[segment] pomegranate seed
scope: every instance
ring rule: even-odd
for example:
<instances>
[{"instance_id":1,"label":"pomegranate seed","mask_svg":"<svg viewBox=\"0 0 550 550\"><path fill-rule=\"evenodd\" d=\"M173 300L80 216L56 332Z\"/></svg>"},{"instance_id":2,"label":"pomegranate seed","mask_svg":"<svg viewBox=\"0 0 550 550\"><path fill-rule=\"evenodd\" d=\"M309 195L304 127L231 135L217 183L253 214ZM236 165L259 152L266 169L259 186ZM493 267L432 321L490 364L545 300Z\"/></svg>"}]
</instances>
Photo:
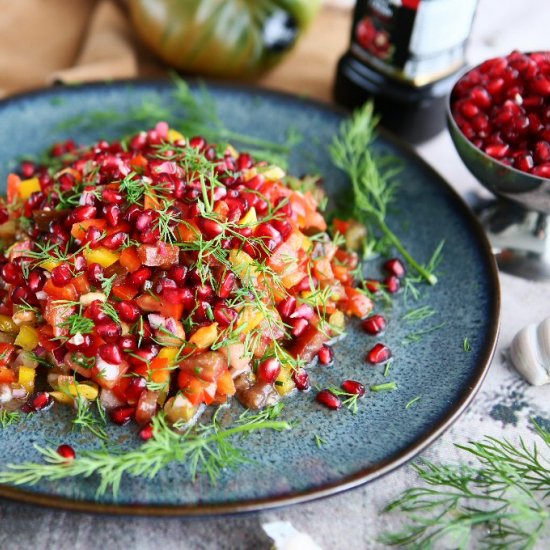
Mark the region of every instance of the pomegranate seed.
<instances>
[{"instance_id":1,"label":"pomegranate seed","mask_svg":"<svg viewBox=\"0 0 550 550\"><path fill-rule=\"evenodd\" d=\"M546 141L539 141L535 144L534 151L534 160L539 164L545 163L550 161L550 144Z\"/></svg>"},{"instance_id":2,"label":"pomegranate seed","mask_svg":"<svg viewBox=\"0 0 550 550\"><path fill-rule=\"evenodd\" d=\"M123 406L110 410L110 416L111 420L116 424L121 425L121 426L127 424L131 420L134 415L136 410L135 407L129 406Z\"/></svg>"},{"instance_id":3,"label":"pomegranate seed","mask_svg":"<svg viewBox=\"0 0 550 550\"><path fill-rule=\"evenodd\" d=\"M291 319L304 318L302 319L311 320L315 313L314 309L308 304L303 303L298 306L290 316Z\"/></svg>"},{"instance_id":4,"label":"pomegranate seed","mask_svg":"<svg viewBox=\"0 0 550 550\"><path fill-rule=\"evenodd\" d=\"M120 325L111 320L108 320L96 325L96 332L98 336L99 336L108 343L112 343L116 342L121 335L122 330Z\"/></svg>"},{"instance_id":5,"label":"pomegranate seed","mask_svg":"<svg viewBox=\"0 0 550 550\"><path fill-rule=\"evenodd\" d=\"M490 156L494 158L500 159L504 157L509 153L509 147L506 143L502 145L490 145L485 147L484 151Z\"/></svg>"},{"instance_id":6,"label":"pomegranate seed","mask_svg":"<svg viewBox=\"0 0 550 550\"><path fill-rule=\"evenodd\" d=\"M534 167L532 170L532 174L536 176L539 176L545 178L550 179L550 163L546 163Z\"/></svg>"},{"instance_id":7,"label":"pomegranate seed","mask_svg":"<svg viewBox=\"0 0 550 550\"><path fill-rule=\"evenodd\" d=\"M333 410L337 410L341 408L342 404L340 398L335 395L328 389L325 389L316 394L316 401L328 408Z\"/></svg>"},{"instance_id":8,"label":"pomegranate seed","mask_svg":"<svg viewBox=\"0 0 550 550\"><path fill-rule=\"evenodd\" d=\"M128 276L128 282L132 285L139 288L143 286L146 281L150 280L152 273L151 269L147 267L141 267L136 271L132 273Z\"/></svg>"},{"instance_id":9,"label":"pomegranate seed","mask_svg":"<svg viewBox=\"0 0 550 550\"><path fill-rule=\"evenodd\" d=\"M85 236L83 242L89 244L90 248L97 248L101 239L103 235L102 231L98 227L92 226L86 230Z\"/></svg>"},{"instance_id":10,"label":"pomegranate seed","mask_svg":"<svg viewBox=\"0 0 550 550\"><path fill-rule=\"evenodd\" d=\"M279 361L275 358L269 358L261 363L258 367L257 374L259 379L264 382L270 384L274 383L279 375L281 370L281 366Z\"/></svg>"},{"instance_id":11,"label":"pomegranate seed","mask_svg":"<svg viewBox=\"0 0 550 550\"><path fill-rule=\"evenodd\" d=\"M219 287L217 296L224 299L229 297L231 293L234 289L236 284L236 276L231 272L226 272L222 282Z\"/></svg>"},{"instance_id":12,"label":"pomegranate seed","mask_svg":"<svg viewBox=\"0 0 550 550\"><path fill-rule=\"evenodd\" d=\"M222 326L229 326L237 317L237 312L231 308L223 304L216 304L213 310L213 314L216 321Z\"/></svg>"},{"instance_id":13,"label":"pomegranate seed","mask_svg":"<svg viewBox=\"0 0 550 550\"><path fill-rule=\"evenodd\" d=\"M177 285L181 287L185 285L187 273L188 269L184 266L175 265L177 266L172 266L168 272L168 277L176 282Z\"/></svg>"},{"instance_id":14,"label":"pomegranate seed","mask_svg":"<svg viewBox=\"0 0 550 550\"><path fill-rule=\"evenodd\" d=\"M146 379L140 376L132 377L132 378L125 392L125 397L128 404L133 405L137 404L138 401L143 392L146 389L147 385Z\"/></svg>"},{"instance_id":15,"label":"pomegranate seed","mask_svg":"<svg viewBox=\"0 0 550 550\"><path fill-rule=\"evenodd\" d=\"M293 372L292 377L297 389L300 391L306 391L310 386L310 381L308 372L303 368L299 368Z\"/></svg>"},{"instance_id":16,"label":"pomegranate seed","mask_svg":"<svg viewBox=\"0 0 550 550\"><path fill-rule=\"evenodd\" d=\"M20 167L22 176L27 179L32 177L35 173L36 168L35 164L31 161L25 160L27 161L22 161L22 162Z\"/></svg>"},{"instance_id":17,"label":"pomegranate seed","mask_svg":"<svg viewBox=\"0 0 550 550\"><path fill-rule=\"evenodd\" d=\"M121 364L123 360L121 352L119 348L116 344L112 343L108 343L100 346L98 350L99 355L102 359L108 363L117 365Z\"/></svg>"},{"instance_id":18,"label":"pomegranate seed","mask_svg":"<svg viewBox=\"0 0 550 550\"><path fill-rule=\"evenodd\" d=\"M103 303L99 300L94 300L88 307L86 311L86 316L92 319L97 323L103 322L109 319L107 315L103 310Z\"/></svg>"},{"instance_id":19,"label":"pomegranate seed","mask_svg":"<svg viewBox=\"0 0 550 550\"><path fill-rule=\"evenodd\" d=\"M398 278L402 278L405 276L406 272L405 268L401 260L397 258L393 258L386 261L383 266L386 271L390 274Z\"/></svg>"},{"instance_id":20,"label":"pomegranate seed","mask_svg":"<svg viewBox=\"0 0 550 550\"><path fill-rule=\"evenodd\" d=\"M334 359L334 352L332 348L326 345L323 345L320 350L319 349L318 356L319 362L323 365L328 365L332 363Z\"/></svg>"},{"instance_id":21,"label":"pomegranate seed","mask_svg":"<svg viewBox=\"0 0 550 550\"><path fill-rule=\"evenodd\" d=\"M223 227L219 223L215 221L210 219L200 218L198 222L199 227L201 231L207 238L212 239L216 238L218 236L223 233Z\"/></svg>"},{"instance_id":22,"label":"pomegranate seed","mask_svg":"<svg viewBox=\"0 0 550 550\"><path fill-rule=\"evenodd\" d=\"M107 188L102 191L102 201L109 204L121 204L124 200L122 194L116 189Z\"/></svg>"},{"instance_id":23,"label":"pomegranate seed","mask_svg":"<svg viewBox=\"0 0 550 550\"><path fill-rule=\"evenodd\" d=\"M32 398L30 402L30 406L31 406L33 410L38 411L45 410L50 407L53 403L51 396L46 392L37 392Z\"/></svg>"},{"instance_id":24,"label":"pomegranate seed","mask_svg":"<svg viewBox=\"0 0 550 550\"><path fill-rule=\"evenodd\" d=\"M214 290L210 285L206 284L202 284L195 288L195 294L198 300L211 301L214 296Z\"/></svg>"},{"instance_id":25,"label":"pomegranate seed","mask_svg":"<svg viewBox=\"0 0 550 550\"><path fill-rule=\"evenodd\" d=\"M201 136L193 136L189 141L189 146L193 148L201 150L205 147L207 143L205 139Z\"/></svg>"},{"instance_id":26,"label":"pomegranate seed","mask_svg":"<svg viewBox=\"0 0 550 550\"><path fill-rule=\"evenodd\" d=\"M386 288L386 289L389 293L393 294L398 292L400 288L400 279L393 275L391 275L384 280L384 284Z\"/></svg>"},{"instance_id":27,"label":"pomegranate seed","mask_svg":"<svg viewBox=\"0 0 550 550\"><path fill-rule=\"evenodd\" d=\"M119 206L115 204L110 204L105 207L105 218L110 227L116 227L119 223L121 219L121 211Z\"/></svg>"},{"instance_id":28,"label":"pomegranate seed","mask_svg":"<svg viewBox=\"0 0 550 550\"><path fill-rule=\"evenodd\" d=\"M367 361L372 364L379 364L387 362L391 358L392 354L390 349L382 343L378 343L367 353Z\"/></svg>"},{"instance_id":29,"label":"pomegranate seed","mask_svg":"<svg viewBox=\"0 0 550 550\"><path fill-rule=\"evenodd\" d=\"M138 306L132 301L121 301L116 304L115 308L121 320L129 323L133 323L137 321L141 315L141 312Z\"/></svg>"},{"instance_id":30,"label":"pomegranate seed","mask_svg":"<svg viewBox=\"0 0 550 550\"><path fill-rule=\"evenodd\" d=\"M100 264L96 263L91 263L87 269L87 275L88 279L93 285L100 286L104 279L104 268Z\"/></svg>"},{"instance_id":31,"label":"pomegranate seed","mask_svg":"<svg viewBox=\"0 0 550 550\"><path fill-rule=\"evenodd\" d=\"M21 270L13 263L9 262L2 267L2 277L6 283L12 284L16 284L23 281Z\"/></svg>"},{"instance_id":32,"label":"pomegranate seed","mask_svg":"<svg viewBox=\"0 0 550 550\"><path fill-rule=\"evenodd\" d=\"M288 296L288 297L278 304L277 309L282 318L289 318L296 308L296 298L292 296Z\"/></svg>"},{"instance_id":33,"label":"pomegranate seed","mask_svg":"<svg viewBox=\"0 0 550 550\"><path fill-rule=\"evenodd\" d=\"M291 332L295 337L299 337L304 331L309 324L309 323L306 319L302 318L300 318L292 320L290 324L292 329Z\"/></svg>"},{"instance_id":34,"label":"pomegranate seed","mask_svg":"<svg viewBox=\"0 0 550 550\"><path fill-rule=\"evenodd\" d=\"M67 461L71 461L75 459L76 458L76 454L73 448L70 446L66 444L61 444L57 449L57 453Z\"/></svg>"},{"instance_id":35,"label":"pomegranate seed","mask_svg":"<svg viewBox=\"0 0 550 550\"><path fill-rule=\"evenodd\" d=\"M368 317L362 321L362 327L364 331L371 335L376 335L380 333L385 330L386 326L386 320L381 314L375 314Z\"/></svg>"},{"instance_id":36,"label":"pomegranate seed","mask_svg":"<svg viewBox=\"0 0 550 550\"><path fill-rule=\"evenodd\" d=\"M96 218L97 212L97 208L93 206L87 205L82 206L78 206L73 210L72 215L76 223Z\"/></svg>"},{"instance_id":37,"label":"pomegranate seed","mask_svg":"<svg viewBox=\"0 0 550 550\"><path fill-rule=\"evenodd\" d=\"M126 335L119 338L118 343L119 346L122 351L134 351L137 349L137 345L135 337L130 335Z\"/></svg>"},{"instance_id":38,"label":"pomegranate seed","mask_svg":"<svg viewBox=\"0 0 550 550\"><path fill-rule=\"evenodd\" d=\"M25 286L15 286L11 293L11 299L13 303L18 305L27 303L31 305L36 302L35 298L31 293L30 289Z\"/></svg>"},{"instance_id":39,"label":"pomegranate seed","mask_svg":"<svg viewBox=\"0 0 550 550\"><path fill-rule=\"evenodd\" d=\"M382 287L382 283L380 281L372 279L368 279L366 280L365 281L365 285L367 289L371 294L375 294L380 291Z\"/></svg>"},{"instance_id":40,"label":"pomegranate seed","mask_svg":"<svg viewBox=\"0 0 550 550\"><path fill-rule=\"evenodd\" d=\"M106 248L112 250L116 250L120 248L124 244L128 238L128 234L124 232L120 231L112 234L109 236L104 238L100 243Z\"/></svg>"},{"instance_id":41,"label":"pomegranate seed","mask_svg":"<svg viewBox=\"0 0 550 550\"><path fill-rule=\"evenodd\" d=\"M357 381L351 380L345 380L341 386L344 391L349 394L357 395L361 397L365 394L365 389L364 385Z\"/></svg>"},{"instance_id":42,"label":"pomegranate seed","mask_svg":"<svg viewBox=\"0 0 550 550\"><path fill-rule=\"evenodd\" d=\"M143 441L147 441L151 439L153 436L153 428L152 424L149 424L145 426L139 431L139 436Z\"/></svg>"},{"instance_id":43,"label":"pomegranate seed","mask_svg":"<svg viewBox=\"0 0 550 550\"><path fill-rule=\"evenodd\" d=\"M29 273L28 284L30 290L36 293L42 289L45 282L45 277L39 270L34 270Z\"/></svg>"},{"instance_id":44,"label":"pomegranate seed","mask_svg":"<svg viewBox=\"0 0 550 550\"><path fill-rule=\"evenodd\" d=\"M53 284L58 287L62 287L68 284L71 280L73 276L69 267L67 264L61 264L53 269L51 273L51 279Z\"/></svg>"},{"instance_id":45,"label":"pomegranate seed","mask_svg":"<svg viewBox=\"0 0 550 550\"><path fill-rule=\"evenodd\" d=\"M153 222L154 216L154 210L148 209L138 215L135 221L135 226L136 230L141 232L145 231L150 228Z\"/></svg>"}]
</instances>

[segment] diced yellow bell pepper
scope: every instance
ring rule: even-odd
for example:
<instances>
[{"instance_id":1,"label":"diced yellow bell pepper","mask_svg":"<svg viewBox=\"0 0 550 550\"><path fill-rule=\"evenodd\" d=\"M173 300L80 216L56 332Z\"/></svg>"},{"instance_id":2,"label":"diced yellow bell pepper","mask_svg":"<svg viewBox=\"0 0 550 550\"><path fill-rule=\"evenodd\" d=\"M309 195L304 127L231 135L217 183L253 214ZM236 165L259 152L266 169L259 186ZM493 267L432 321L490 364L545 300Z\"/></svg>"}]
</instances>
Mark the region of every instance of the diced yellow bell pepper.
<instances>
[{"instance_id":1,"label":"diced yellow bell pepper","mask_svg":"<svg viewBox=\"0 0 550 550\"><path fill-rule=\"evenodd\" d=\"M77 397L79 396L89 401L95 400L98 396L98 386L94 382L85 382L77 383L73 382L68 384L64 384L59 387L60 391L55 393L59 393L65 396L65 398L55 399L66 404L72 403L73 397ZM56 397L52 395L52 397Z\"/></svg>"},{"instance_id":2,"label":"diced yellow bell pepper","mask_svg":"<svg viewBox=\"0 0 550 550\"><path fill-rule=\"evenodd\" d=\"M59 266L61 262L52 258L50 258L39 263L40 267L46 270L51 272L55 267Z\"/></svg>"},{"instance_id":3,"label":"diced yellow bell pepper","mask_svg":"<svg viewBox=\"0 0 550 550\"><path fill-rule=\"evenodd\" d=\"M216 340L218 336L218 323L213 323L209 325L200 328L190 337L189 342L195 346L200 349L206 349L210 347Z\"/></svg>"},{"instance_id":4,"label":"diced yellow bell pepper","mask_svg":"<svg viewBox=\"0 0 550 550\"><path fill-rule=\"evenodd\" d=\"M241 311L238 318L237 323L237 327L244 326L241 332L245 334L255 329L264 319L264 314L256 308L249 306L245 306Z\"/></svg>"},{"instance_id":5,"label":"diced yellow bell pepper","mask_svg":"<svg viewBox=\"0 0 550 550\"><path fill-rule=\"evenodd\" d=\"M74 402L74 399L69 395L63 392L59 391L52 391L48 393L56 402L62 404L72 406Z\"/></svg>"},{"instance_id":6,"label":"diced yellow bell pepper","mask_svg":"<svg viewBox=\"0 0 550 550\"><path fill-rule=\"evenodd\" d=\"M345 319L344 314L340 311L338 310L330 315L328 321L330 325L338 329L344 329L345 325Z\"/></svg>"},{"instance_id":7,"label":"diced yellow bell pepper","mask_svg":"<svg viewBox=\"0 0 550 550\"><path fill-rule=\"evenodd\" d=\"M278 166L274 165L271 165L266 167L258 170L267 180L273 181L277 181L282 179L286 175L284 170Z\"/></svg>"},{"instance_id":8,"label":"diced yellow bell pepper","mask_svg":"<svg viewBox=\"0 0 550 550\"><path fill-rule=\"evenodd\" d=\"M32 194L32 193L41 191L40 183L38 177L33 177L33 178L22 180L19 186L18 190L18 194L21 199L25 200L29 198Z\"/></svg>"},{"instance_id":9,"label":"diced yellow bell pepper","mask_svg":"<svg viewBox=\"0 0 550 550\"><path fill-rule=\"evenodd\" d=\"M19 328L12 318L6 315L0 315L0 332L13 333L17 333L19 330Z\"/></svg>"},{"instance_id":10,"label":"diced yellow bell pepper","mask_svg":"<svg viewBox=\"0 0 550 550\"><path fill-rule=\"evenodd\" d=\"M166 346L168 347L163 347L160 351L158 355L159 358L163 358L168 359L169 363L173 363L174 359L177 357L179 349L178 347Z\"/></svg>"},{"instance_id":11,"label":"diced yellow bell pepper","mask_svg":"<svg viewBox=\"0 0 550 550\"><path fill-rule=\"evenodd\" d=\"M280 371L279 375L276 380L274 386L277 392L282 396L283 396L289 393L295 388L295 384L292 378L292 369L287 366L283 364Z\"/></svg>"},{"instance_id":12,"label":"diced yellow bell pepper","mask_svg":"<svg viewBox=\"0 0 550 550\"><path fill-rule=\"evenodd\" d=\"M88 264L97 263L106 268L118 261L120 254L112 251L104 247L100 247L96 249L84 249L83 254Z\"/></svg>"},{"instance_id":13,"label":"diced yellow bell pepper","mask_svg":"<svg viewBox=\"0 0 550 550\"><path fill-rule=\"evenodd\" d=\"M241 219L239 222L240 225L252 225L257 223L257 218L256 211L254 207L251 207L247 212Z\"/></svg>"},{"instance_id":14,"label":"diced yellow bell pepper","mask_svg":"<svg viewBox=\"0 0 550 550\"><path fill-rule=\"evenodd\" d=\"M184 139L184 137L181 133L176 130L172 129L168 130L167 138L168 136L168 141L172 143Z\"/></svg>"},{"instance_id":15,"label":"diced yellow bell pepper","mask_svg":"<svg viewBox=\"0 0 550 550\"><path fill-rule=\"evenodd\" d=\"M27 391L28 393L32 393L34 391L35 377L36 373L35 369L31 367L21 366L19 369L18 380L19 384L23 386Z\"/></svg>"},{"instance_id":16,"label":"diced yellow bell pepper","mask_svg":"<svg viewBox=\"0 0 550 550\"><path fill-rule=\"evenodd\" d=\"M229 254L229 259L234 271L245 284L254 284L259 274L252 257L244 251L240 250L232 249Z\"/></svg>"},{"instance_id":17,"label":"diced yellow bell pepper","mask_svg":"<svg viewBox=\"0 0 550 550\"><path fill-rule=\"evenodd\" d=\"M26 325L22 325L17 336L15 340L15 345L20 347L27 351L31 351L36 348L39 342L39 335L37 331L34 327Z\"/></svg>"}]
</instances>

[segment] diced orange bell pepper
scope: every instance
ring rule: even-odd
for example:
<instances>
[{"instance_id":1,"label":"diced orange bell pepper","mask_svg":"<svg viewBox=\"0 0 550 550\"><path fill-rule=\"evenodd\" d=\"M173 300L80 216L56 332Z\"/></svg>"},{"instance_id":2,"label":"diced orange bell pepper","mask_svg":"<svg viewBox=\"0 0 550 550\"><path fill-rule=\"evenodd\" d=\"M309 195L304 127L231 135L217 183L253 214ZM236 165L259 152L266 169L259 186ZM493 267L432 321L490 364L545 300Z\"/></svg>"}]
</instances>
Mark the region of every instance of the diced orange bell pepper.
<instances>
[{"instance_id":1,"label":"diced orange bell pepper","mask_svg":"<svg viewBox=\"0 0 550 550\"><path fill-rule=\"evenodd\" d=\"M353 315L360 318L366 317L372 310L374 306L372 300L357 289L352 287L345 287L347 299L345 302L343 309L347 315Z\"/></svg>"},{"instance_id":2,"label":"diced orange bell pepper","mask_svg":"<svg viewBox=\"0 0 550 550\"><path fill-rule=\"evenodd\" d=\"M12 370L6 367L0 367L0 383L10 384L15 382L17 378L15 371Z\"/></svg>"},{"instance_id":3,"label":"diced orange bell pepper","mask_svg":"<svg viewBox=\"0 0 550 550\"><path fill-rule=\"evenodd\" d=\"M225 395L234 395L236 392L236 390L233 379L229 370L226 370L219 378L217 382L217 390L218 394Z\"/></svg>"},{"instance_id":4,"label":"diced orange bell pepper","mask_svg":"<svg viewBox=\"0 0 550 550\"><path fill-rule=\"evenodd\" d=\"M44 285L43 290L54 300L58 300L75 301L78 297L78 293L74 285L70 283L62 287L58 287L54 285L51 279L48 279Z\"/></svg>"},{"instance_id":5,"label":"diced orange bell pepper","mask_svg":"<svg viewBox=\"0 0 550 550\"><path fill-rule=\"evenodd\" d=\"M139 172L143 170L147 165L148 163L147 158L140 154L138 154L131 159L130 164L134 170L138 171Z\"/></svg>"},{"instance_id":6,"label":"diced orange bell pepper","mask_svg":"<svg viewBox=\"0 0 550 550\"><path fill-rule=\"evenodd\" d=\"M113 286L112 291L113 295L121 300L131 300L138 294L138 290L135 286L128 284L121 284Z\"/></svg>"},{"instance_id":7,"label":"diced orange bell pepper","mask_svg":"<svg viewBox=\"0 0 550 550\"><path fill-rule=\"evenodd\" d=\"M91 288L90 283L85 273L74 278L71 282L74 286L78 293L82 295L90 292Z\"/></svg>"},{"instance_id":8,"label":"diced orange bell pepper","mask_svg":"<svg viewBox=\"0 0 550 550\"><path fill-rule=\"evenodd\" d=\"M149 195L151 194L146 194L144 197L144 209L160 210L160 205L159 201L156 197Z\"/></svg>"},{"instance_id":9,"label":"diced orange bell pepper","mask_svg":"<svg viewBox=\"0 0 550 550\"><path fill-rule=\"evenodd\" d=\"M190 401L192 405L197 405L205 401L204 388L209 384L197 378L191 376L186 386L182 390L183 395Z\"/></svg>"},{"instance_id":10,"label":"diced orange bell pepper","mask_svg":"<svg viewBox=\"0 0 550 550\"><path fill-rule=\"evenodd\" d=\"M129 246L122 251L119 260L120 264L129 272L133 272L141 267L141 260L137 252L137 248L134 246Z\"/></svg>"},{"instance_id":11,"label":"diced orange bell pepper","mask_svg":"<svg viewBox=\"0 0 550 550\"><path fill-rule=\"evenodd\" d=\"M186 221L188 222L183 222L178 225L175 232L177 237L178 241L183 242L191 242L196 241L200 233L198 227L194 223Z\"/></svg>"},{"instance_id":12,"label":"diced orange bell pepper","mask_svg":"<svg viewBox=\"0 0 550 550\"><path fill-rule=\"evenodd\" d=\"M167 358L163 358L157 356L151 361L149 366L150 372L150 377L153 382L161 384L170 382L170 377L171 369L168 368L169 362Z\"/></svg>"},{"instance_id":13,"label":"diced orange bell pepper","mask_svg":"<svg viewBox=\"0 0 550 550\"><path fill-rule=\"evenodd\" d=\"M190 344L194 345L200 349L206 349L210 347L216 340L218 336L218 323L213 323L207 326L199 328L189 339Z\"/></svg>"},{"instance_id":14,"label":"diced orange bell pepper","mask_svg":"<svg viewBox=\"0 0 550 550\"><path fill-rule=\"evenodd\" d=\"M7 178L7 200L10 204L16 201L19 197L19 189L21 182L21 178L16 174L10 173Z\"/></svg>"}]
</instances>

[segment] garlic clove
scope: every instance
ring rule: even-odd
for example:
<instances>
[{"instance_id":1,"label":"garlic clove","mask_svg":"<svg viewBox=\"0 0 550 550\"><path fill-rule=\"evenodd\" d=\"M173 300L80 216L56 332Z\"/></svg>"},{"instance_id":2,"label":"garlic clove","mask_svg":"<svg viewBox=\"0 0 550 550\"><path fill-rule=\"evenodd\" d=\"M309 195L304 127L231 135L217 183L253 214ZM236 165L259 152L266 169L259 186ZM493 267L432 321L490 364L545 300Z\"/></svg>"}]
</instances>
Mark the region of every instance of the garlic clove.
<instances>
[{"instance_id":1,"label":"garlic clove","mask_svg":"<svg viewBox=\"0 0 550 550\"><path fill-rule=\"evenodd\" d=\"M510 358L517 371L532 385L541 385L550 383L550 317L538 325L534 324L530 324L518 332L512 342L510 349Z\"/></svg>"}]
</instances>

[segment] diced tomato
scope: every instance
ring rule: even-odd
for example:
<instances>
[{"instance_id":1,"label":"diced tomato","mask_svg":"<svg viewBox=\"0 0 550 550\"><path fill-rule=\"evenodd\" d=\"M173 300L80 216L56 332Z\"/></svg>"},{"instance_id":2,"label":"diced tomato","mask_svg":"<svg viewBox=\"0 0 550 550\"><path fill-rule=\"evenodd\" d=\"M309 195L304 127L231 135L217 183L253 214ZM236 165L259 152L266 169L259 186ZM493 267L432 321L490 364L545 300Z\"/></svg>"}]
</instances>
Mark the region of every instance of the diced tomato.
<instances>
[{"instance_id":1,"label":"diced tomato","mask_svg":"<svg viewBox=\"0 0 550 550\"><path fill-rule=\"evenodd\" d=\"M342 235L345 235L350 226L350 222L338 218L334 218L333 221L333 226L335 230L336 231Z\"/></svg>"},{"instance_id":2,"label":"diced tomato","mask_svg":"<svg viewBox=\"0 0 550 550\"><path fill-rule=\"evenodd\" d=\"M334 275L331 264L330 260L326 257L322 257L314 261L314 268L313 270L314 274L319 281L328 281L334 279Z\"/></svg>"},{"instance_id":3,"label":"diced tomato","mask_svg":"<svg viewBox=\"0 0 550 550\"><path fill-rule=\"evenodd\" d=\"M128 284L122 284L118 285L114 285L112 289L113 295L121 300L131 300L138 294L138 290L135 286Z\"/></svg>"},{"instance_id":4,"label":"diced tomato","mask_svg":"<svg viewBox=\"0 0 550 550\"><path fill-rule=\"evenodd\" d=\"M313 325L309 325L301 335L296 340L289 350L289 353L295 358L299 358L308 363L312 361L323 345L329 338L326 334L316 329Z\"/></svg>"},{"instance_id":5,"label":"diced tomato","mask_svg":"<svg viewBox=\"0 0 550 550\"><path fill-rule=\"evenodd\" d=\"M60 342L52 339L54 338L53 330L52 326L48 325L43 325L38 328L39 338L39 344L48 351L52 351L60 346Z\"/></svg>"},{"instance_id":6,"label":"diced tomato","mask_svg":"<svg viewBox=\"0 0 550 550\"><path fill-rule=\"evenodd\" d=\"M147 166L148 162L146 158L142 155L138 154L131 159L130 164L136 171L141 171Z\"/></svg>"},{"instance_id":7,"label":"diced tomato","mask_svg":"<svg viewBox=\"0 0 550 550\"><path fill-rule=\"evenodd\" d=\"M362 318L366 317L373 309L373 301L357 289L346 285L345 290L347 298L343 307L344 313Z\"/></svg>"},{"instance_id":8,"label":"diced tomato","mask_svg":"<svg viewBox=\"0 0 550 550\"><path fill-rule=\"evenodd\" d=\"M68 335L68 330L66 326L63 326L71 315L76 311L76 308L72 306L67 306L51 303L57 299L55 298L48 298L43 311L43 316L46 321L52 328L54 338Z\"/></svg>"},{"instance_id":9,"label":"diced tomato","mask_svg":"<svg viewBox=\"0 0 550 550\"><path fill-rule=\"evenodd\" d=\"M74 286L76 290L80 294L85 294L91 291L91 287L90 282L85 274L83 274L77 277L76 277L71 281Z\"/></svg>"},{"instance_id":10,"label":"diced tomato","mask_svg":"<svg viewBox=\"0 0 550 550\"><path fill-rule=\"evenodd\" d=\"M149 294L142 294L136 298L137 305L143 310L147 312L157 312L165 317L171 317L177 320L181 319L183 312L183 304L173 303L168 303L160 297L156 297Z\"/></svg>"},{"instance_id":11,"label":"diced tomato","mask_svg":"<svg viewBox=\"0 0 550 550\"><path fill-rule=\"evenodd\" d=\"M236 392L236 390L232 376L228 369L222 373L218 379L217 384L217 393L223 395L234 395Z\"/></svg>"},{"instance_id":12,"label":"diced tomato","mask_svg":"<svg viewBox=\"0 0 550 550\"><path fill-rule=\"evenodd\" d=\"M58 300L75 301L78 297L78 293L74 285L70 283L62 287L58 287L54 285L51 279L48 279L45 284L43 288L44 292L54 300Z\"/></svg>"},{"instance_id":13,"label":"diced tomato","mask_svg":"<svg viewBox=\"0 0 550 550\"><path fill-rule=\"evenodd\" d=\"M168 268L178 262L179 256L179 247L162 242L158 242L156 245L146 244L140 245L137 250L140 260L143 265L155 267L158 266Z\"/></svg>"},{"instance_id":14,"label":"diced tomato","mask_svg":"<svg viewBox=\"0 0 550 550\"><path fill-rule=\"evenodd\" d=\"M135 246L131 246L124 249L121 253L119 260L120 264L129 272L133 272L141 267L141 260L137 252L137 248Z\"/></svg>"},{"instance_id":15,"label":"diced tomato","mask_svg":"<svg viewBox=\"0 0 550 550\"><path fill-rule=\"evenodd\" d=\"M107 223L105 219L92 219L86 220L73 224L71 230L71 235L76 239L80 241L84 239L86 232L89 227L96 227L102 231L106 228Z\"/></svg>"},{"instance_id":16,"label":"diced tomato","mask_svg":"<svg viewBox=\"0 0 550 550\"><path fill-rule=\"evenodd\" d=\"M13 344L5 343L0 343L0 367L6 367L10 365L13 355L16 349Z\"/></svg>"},{"instance_id":17,"label":"diced tomato","mask_svg":"<svg viewBox=\"0 0 550 550\"><path fill-rule=\"evenodd\" d=\"M197 226L192 222L186 221L188 222L183 222L178 225L176 231L175 231L178 241L183 242L192 242L196 240L200 232Z\"/></svg>"},{"instance_id":18,"label":"diced tomato","mask_svg":"<svg viewBox=\"0 0 550 550\"><path fill-rule=\"evenodd\" d=\"M0 383L10 384L15 382L17 378L16 372L6 367L0 367Z\"/></svg>"},{"instance_id":19,"label":"diced tomato","mask_svg":"<svg viewBox=\"0 0 550 550\"><path fill-rule=\"evenodd\" d=\"M183 395L190 401L192 405L197 405L205 401L204 389L207 383L203 381L198 378L193 377L190 378L185 387L181 388Z\"/></svg>"},{"instance_id":20,"label":"diced tomato","mask_svg":"<svg viewBox=\"0 0 550 550\"><path fill-rule=\"evenodd\" d=\"M205 381L210 382L216 381L219 377L227 368L227 363L226 359L221 353L214 351L208 351L193 356L183 360L179 365L181 370L190 374L198 377Z\"/></svg>"},{"instance_id":21,"label":"diced tomato","mask_svg":"<svg viewBox=\"0 0 550 550\"><path fill-rule=\"evenodd\" d=\"M188 372L184 371L180 371L178 374L178 387L182 390L183 390L189 385L191 381L191 380L196 377L194 376Z\"/></svg>"},{"instance_id":22,"label":"diced tomato","mask_svg":"<svg viewBox=\"0 0 550 550\"><path fill-rule=\"evenodd\" d=\"M206 405L208 405L212 404L215 398L217 390L217 386L216 382L212 382L209 384L205 385L203 391L204 401Z\"/></svg>"}]
</instances>

